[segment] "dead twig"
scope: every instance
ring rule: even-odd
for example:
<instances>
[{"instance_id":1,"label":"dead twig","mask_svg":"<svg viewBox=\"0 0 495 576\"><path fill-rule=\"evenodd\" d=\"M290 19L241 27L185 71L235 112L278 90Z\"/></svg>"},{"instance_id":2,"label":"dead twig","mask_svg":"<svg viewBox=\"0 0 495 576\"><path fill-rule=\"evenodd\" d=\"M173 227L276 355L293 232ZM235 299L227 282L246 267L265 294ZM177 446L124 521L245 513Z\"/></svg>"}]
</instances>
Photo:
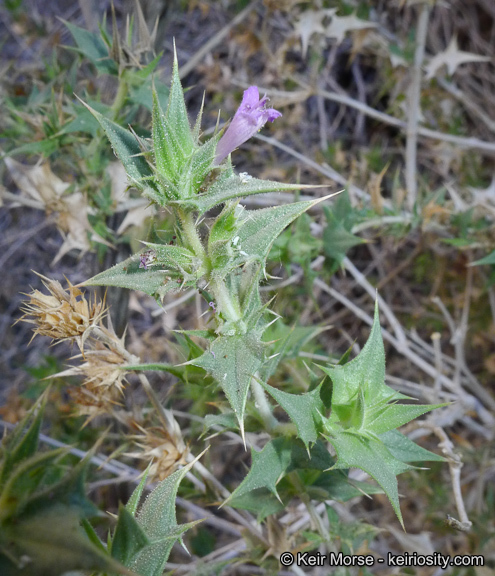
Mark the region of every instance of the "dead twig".
<instances>
[{"instance_id":1,"label":"dead twig","mask_svg":"<svg viewBox=\"0 0 495 576\"><path fill-rule=\"evenodd\" d=\"M439 446L446 457L448 461L452 484L453 493L456 506L459 515L460 521L448 516L448 521L450 525L458 530L468 532L472 525L467 514L461 490L461 469L463 465L460 455L454 452L454 445L441 427L426 423L421 423L423 427L425 426L431 429L436 436L441 440Z\"/></svg>"},{"instance_id":2,"label":"dead twig","mask_svg":"<svg viewBox=\"0 0 495 576\"><path fill-rule=\"evenodd\" d=\"M416 178L417 168L417 141L420 110L421 81L422 77L422 68L425 52L425 47L429 15L429 4L426 2L422 5L416 32L416 47L414 60L414 64L411 70L411 81L409 89L408 102L408 109L406 149L405 160L406 164L405 169L405 175L407 194L407 204L410 210L412 211L417 199L417 182Z\"/></svg>"}]
</instances>

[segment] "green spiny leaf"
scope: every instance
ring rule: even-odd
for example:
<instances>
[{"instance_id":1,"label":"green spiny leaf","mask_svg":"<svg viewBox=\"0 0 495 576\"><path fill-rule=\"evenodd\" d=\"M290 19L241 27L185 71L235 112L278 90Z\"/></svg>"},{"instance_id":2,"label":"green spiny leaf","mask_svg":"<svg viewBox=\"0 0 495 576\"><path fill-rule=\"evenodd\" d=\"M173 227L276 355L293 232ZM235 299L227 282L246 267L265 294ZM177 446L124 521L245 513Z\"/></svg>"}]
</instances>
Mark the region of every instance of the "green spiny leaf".
<instances>
[{"instance_id":1,"label":"green spiny leaf","mask_svg":"<svg viewBox=\"0 0 495 576\"><path fill-rule=\"evenodd\" d=\"M338 456L336 468L359 468L367 473L376 480L383 489L389 500L402 526L403 522L400 508L397 481L396 476L412 467L395 458L382 441L347 431L342 431L326 437L334 447Z\"/></svg>"},{"instance_id":2,"label":"green spiny leaf","mask_svg":"<svg viewBox=\"0 0 495 576\"><path fill-rule=\"evenodd\" d=\"M47 393L45 393L35 404L13 431L3 442L0 452L1 459L0 470L0 488L4 485L11 473L14 467L18 465L24 460L35 454L38 444L38 440L44 408L47 400Z\"/></svg>"},{"instance_id":3,"label":"green spiny leaf","mask_svg":"<svg viewBox=\"0 0 495 576\"><path fill-rule=\"evenodd\" d=\"M191 160L191 167L190 171L191 175L191 183L190 190L197 194L204 179L211 170L215 156L216 147L221 136L220 133L211 138L205 143L194 150Z\"/></svg>"},{"instance_id":4,"label":"green spiny leaf","mask_svg":"<svg viewBox=\"0 0 495 576\"><path fill-rule=\"evenodd\" d=\"M78 51L89 60L96 67L98 71L107 74L114 75L118 75L118 67L115 61L109 57L109 53L107 47L101 37L94 33L63 20L62 20L72 35L77 46Z\"/></svg>"},{"instance_id":5,"label":"green spiny leaf","mask_svg":"<svg viewBox=\"0 0 495 576\"><path fill-rule=\"evenodd\" d=\"M182 469L177 471L161 482L146 499L136 517L137 523L150 544L144 548L137 551L128 562L128 567L142 576L161 576L165 565L173 545L177 540L181 540L181 534L198 522L193 522L179 526L177 524L175 510L175 500L180 482L194 463L190 463Z\"/></svg>"},{"instance_id":6,"label":"green spiny leaf","mask_svg":"<svg viewBox=\"0 0 495 576\"><path fill-rule=\"evenodd\" d=\"M352 234L351 230L356 218L347 190L345 190L339 197L331 209L326 207L323 209L328 223L323 233L323 240L325 255L334 260L340 265L347 251L354 246L358 245L366 241Z\"/></svg>"},{"instance_id":7,"label":"green spiny leaf","mask_svg":"<svg viewBox=\"0 0 495 576\"><path fill-rule=\"evenodd\" d=\"M260 523L267 517L283 511L287 509L286 505L275 497L271 491L266 488L258 488L236 496L235 498L229 501L229 505L240 509L247 510L256 514L258 523ZM290 494L286 495L290 498Z\"/></svg>"},{"instance_id":8,"label":"green spiny leaf","mask_svg":"<svg viewBox=\"0 0 495 576\"><path fill-rule=\"evenodd\" d=\"M235 507L250 510L257 513L259 521L263 520L266 516L284 509L282 502L290 500L294 495L300 495L299 488L301 482L309 496L322 501L330 499L345 501L365 493L376 493L382 491L366 483L349 482L346 470L327 470L335 464L323 442L317 441L308 452L303 443L282 436L271 441L259 452L253 452L252 465L248 474L241 484L228 499L228 503ZM301 479L296 488L286 477L295 472Z\"/></svg>"},{"instance_id":9,"label":"green spiny leaf","mask_svg":"<svg viewBox=\"0 0 495 576\"><path fill-rule=\"evenodd\" d=\"M414 452L409 443L394 433L396 428L426 412L444 405L431 405L397 404L397 400L408 398L385 385L385 357L378 316L378 306L376 303L374 321L370 336L362 351L356 358L341 366L322 368L325 373L329 375L333 383L332 410L329 418L324 420L324 426L328 433L325 437L333 444L338 456L337 468L357 467L371 475L384 490L402 524L396 476L410 467L405 456L410 457ZM398 443L397 448L393 448L394 439ZM419 451L421 458L426 456L423 452Z\"/></svg>"},{"instance_id":10,"label":"green spiny leaf","mask_svg":"<svg viewBox=\"0 0 495 576\"><path fill-rule=\"evenodd\" d=\"M150 469L152 464L150 463L146 469L138 485L133 492L127 503L125 507L132 516L136 515L138 505L147 480Z\"/></svg>"},{"instance_id":11,"label":"green spiny leaf","mask_svg":"<svg viewBox=\"0 0 495 576\"><path fill-rule=\"evenodd\" d=\"M188 152L182 149L180 142L179 136L174 132L161 108L156 92L153 89L153 110L152 114L153 130L153 148L157 170L167 178L171 183L175 183L178 179L179 171L188 155Z\"/></svg>"},{"instance_id":12,"label":"green spiny leaf","mask_svg":"<svg viewBox=\"0 0 495 576\"><path fill-rule=\"evenodd\" d=\"M172 76L172 82L167 110L166 114L166 118L172 130L176 136L185 154L188 155L192 152L194 145L182 88L180 80L177 55L174 50L174 60Z\"/></svg>"},{"instance_id":13,"label":"green spiny leaf","mask_svg":"<svg viewBox=\"0 0 495 576\"><path fill-rule=\"evenodd\" d=\"M252 334L234 336L221 336L211 343L208 351L198 358L189 361L189 363L204 369L220 384L238 420L242 432L246 402L251 380L263 362L264 352L263 344Z\"/></svg>"},{"instance_id":14,"label":"green spiny leaf","mask_svg":"<svg viewBox=\"0 0 495 576\"><path fill-rule=\"evenodd\" d=\"M363 425L369 431L375 434L379 435L399 427L424 414L434 409L446 406L447 404L426 405L408 404L398 404L394 403L383 406L377 411L375 407L365 412L365 419Z\"/></svg>"},{"instance_id":15,"label":"green spiny leaf","mask_svg":"<svg viewBox=\"0 0 495 576\"><path fill-rule=\"evenodd\" d=\"M178 204L197 210L202 214L219 204L251 195L271 192L294 191L309 188L315 188L315 186L308 186L297 184L285 184L277 182L256 179L254 178L247 179L233 173L225 172L219 176L217 181L210 186L207 192L194 197L185 199L178 202Z\"/></svg>"},{"instance_id":16,"label":"green spiny leaf","mask_svg":"<svg viewBox=\"0 0 495 576\"><path fill-rule=\"evenodd\" d=\"M113 559L90 541L79 525L80 514L71 507L55 503L42 513L26 517L4 527L0 545L0 568L2 576L58 576L66 572L76 570L97 570L124 574L131 576L135 575ZM15 558L19 561L17 566L11 560Z\"/></svg>"},{"instance_id":17,"label":"green spiny leaf","mask_svg":"<svg viewBox=\"0 0 495 576\"><path fill-rule=\"evenodd\" d=\"M276 322L270 330L264 333L266 338L271 341L275 341L273 346L270 349L270 357L260 370L260 380L267 382L271 376L275 373L280 362L286 358L296 358L304 345L313 338L323 332L326 328L312 326L308 327L302 326L290 327L281 322Z\"/></svg>"},{"instance_id":18,"label":"green spiny leaf","mask_svg":"<svg viewBox=\"0 0 495 576\"><path fill-rule=\"evenodd\" d=\"M143 242L147 247L156 252L152 256L152 260L151 267L166 267L175 272L183 274L190 272L192 262L194 259L194 254L187 248L180 246L159 244L148 242Z\"/></svg>"},{"instance_id":19,"label":"green spiny leaf","mask_svg":"<svg viewBox=\"0 0 495 576\"><path fill-rule=\"evenodd\" d=\"M262 450L257 452L253 449L251 450L252 462L251 468L248 474L241 484L232 493L225 503L235 502L236 498L240 497L249 492L261 488L266 488L278 499L277 484L288 469L292 460L292 452L293 442L288 438L278 438L267 443Z\"/></svg>"},{"instance_id":20,"label":"green spiny leaf","mask_svg":"<svg viewBox=\"0 0 495 576\"><path fill-rule=\"evenodd\" d=\"M139 290L155 297L163 298L167 292L179 290L185 277L191 269L192 262L194 255L185 247L146 243L147 247L155 253L150 253L148 269L140 268L141 256L144 254L136 254L84 282L84 284L90 286L116 286L130 289Z\"/></svg>"},{"instance_id":21,"label":"green spiny leaf","mask_svg":"<svg viewBox=\"0 0 495 576\"><path fill-rule=\"evenodd\" d=\"M303 213L328 197L324 197L313 201L307 201L284 205L253 211L245 211L242 217L242 224L239 228L238 232L239 240L236 247L239 249L239 256L247 260L256 260L260 262L264 265L272 244L280 233L294 220Z\"/></svg>"},{"instance_id":22,"label":"green spiny leaf","mask_svg":"<svg viewBox=\"0 0 495 576\"><path fill-rule=\"evenodd\" d=\"M370 335L360 354L352 360L341 366L320 367L332 380L334 387L332 399L332 406L339 405L349 405L357 396L360 389L365 386L369 397L375 402L382 400L392 400L406 397L399 394L385 384L385 356L378 315L378 307L376 303L374 321Z\"/></svg>"},{"instance_id":23,"label":"green spiny leaf","mask_svg":"<svg viewBox=\"0 0 495 576\"><path fill-rule=\"evenodd\" d=\"M130 571L112 559L100 544L96 544L89 525L85 527L86 535L79 525L80 520L99 514L98 510L86 497L84 482L86 469L93 452L89 453L84 460L68 470L62 477L56 472L60 472L59 460L69 449L63 448L46 452L36 453L42 410L47 393L38 402L21 424L4 442L2 453L2 468L4 476L0 492L0 573L4 576L56 576L70 570L101 570L126 574L132 576ZM10 451L6 455L5 447Z\"/></svg>"},{"instance_id":24,"label":"green spiny leaf","mask_svg":"<svg viewBox=\"0 0 495 576\"><path fill-rule=\"evenodd\" d=\"M423 448L412 441L406 436L397 430L391 430L380 435L380 439L385 445L393 456L399 460L406 463L412 462L429 461L433 461L446 462L445 458Z\"/></svg>"},{"instance_id":25,"label":"green spiny leaf","mask_svg":"<svg viewBox=\"0 0 495 576\"><path fill-rule=\"evenodd\" d=\"M80 101L87 108L100 124L108 138L116 155L122 163L127 173L133 184L139 188L144 188L145 186L143 182L147 182L148 187L153 187L151 181L153 174L152 170L143 156L142 151L136 138L132 133L126 130L119 125L105 117L81 100Z\"/></svg>"},{"instance_id":26,"label":"green spiny leaf","mask_svg":"<svg viewBox=\"0 0 495 576\"><path fill-rule=\"evenodd\" d=\"M95 530L89 521L85 517L81 521L81 525L86 534L86 535L91 543L102 552L105 553L108 551L98 536Z\"/></svg>"},{"instance_id":27,"label":"green spiny leaf","mask_svg":"<svg viewBox=\"0 0 495 576\"><path fill-rule=\"evenodd\" d=\"M127 71L129 73L130 79L131 84L141 83L152 75L154 71L160 62L161 58L163 55L163 50L148 64L140 69L131 69Z\"/></svg>"},{"instance_id":28,"label":"green spiny leaf","mask_svg":"<svg viewBox=\"0 0 495 576\"><path fill-rule=\"evenodd\" d=\"M86 498L85 483L88 463L94 451L94 447L83 460L73 467L57 482L47 486L37 492L25 503L23 513L27 514L42 513L43 510L48 509L56 503L65 505L74 510L78 511L81 517L88 517L98 515L98 509Z\"/></svg>"},{"instance_id":29,"label":"green spiny leaf","mask_svg":"<svg viewBox=\"0 0 495 576\"><path fill-rule=\"evenodd\" d=\"M227 413L215 414L207 414L204 419L204 432L205 432L212 428L216 428L220 427L224 430L233 429L237 426L237 420L233 412L225 412Z\"/></svg>"},{"instance_id":30,"label":"green spiny leaf","mask_svg":"<svg viewBox=\"0 0 495 576\"><path fill-rule=\"evenodd\" d=\"M120 504L117 523L113 537L111 549L112 557L122 564L127 566L131 564L133 559L144 549L150 545L150 541L143 530L139 525L134 516L126 507Z\"/></svg>"},{"instance_id":31,"label":"green spiny leaf","mask_svg":"<svg viewBox=\"0 0 495 576\"><path fill-rule=\"evenodd\" d=\"M68 452L65 448L35 454L18 462L12 469L2 488L0 499L0 521L5 521L10 518L21 514L26 510L31 513L33 506L33 498L36 502L37 494L37 490L44 480L48 469L62 456Z\"/></svg>"},{"instance_id":32,"label":"green spiny leaf","mask_svg":"<svg viewBox=\"0 0 495 576\"><path fill-rule=\"evenodd\" d=\"M491 265L495 265L495 251L494 251L484 257L469 264L469 266Z\"/></svg>"},{"instance_id":33,"label":"green spiny leaf","mask_svg":"<svg viewBox=\"0 0 495 576\"><path fill-rule=\"evenodd\" d=\"M261 384L265 389L287 413L297 429L299 438L302 440L308 451L310 445L315 443L321 430L321 415L325 410L320 394L321 384L316 388L310 392L302 394L291 394L272 387L265 383L261 382Z\"/></svg>"},{"instance_id":34,"label":"green spiny leaf","mask_svg":"<svg viewBox=\"0 0 495 576\"><path fill-rule=\"evenodd\" d=\"M259 285L262 271L261 264L254 262L241 269L229 274L226 279L226 285L232 300L236 302L242 314L242 320L235 329L241 333L251 331L262 333L265 327L263 324L259 325L259 321L266 310L267 306L262 304L259 291ZM228 334L230 330L230 326L228 322L227 324L219 329L220 332Z\"/></svg>"},{"instance_id":35,"label":"green spiny leaf","mask_svg":"<svg viewBox=\"0 0 495 576\"><path fill-rule=\"evenodd\" d=\"M328 257L336 261L340 265L348 250L353 247L360 244L365 243L365 240L353 234L346 229L342 223L335 220L329 211L327 214L328 223L323 233L323 242L325 254Z\"/></svg>"},{"instance_id":36,"label":"green spiny leaf","mask_svg":"<svg viewBox=\"0 0 495 576\"><path fill-rule=\"evenodd\" d=\"M236 202L228 202L215 220L211 228L208 239L209 251L211 250L211 246L218 242L222 242L231 241L237 228L236 210L238 203Z\"/></svg>"}]
</instances>

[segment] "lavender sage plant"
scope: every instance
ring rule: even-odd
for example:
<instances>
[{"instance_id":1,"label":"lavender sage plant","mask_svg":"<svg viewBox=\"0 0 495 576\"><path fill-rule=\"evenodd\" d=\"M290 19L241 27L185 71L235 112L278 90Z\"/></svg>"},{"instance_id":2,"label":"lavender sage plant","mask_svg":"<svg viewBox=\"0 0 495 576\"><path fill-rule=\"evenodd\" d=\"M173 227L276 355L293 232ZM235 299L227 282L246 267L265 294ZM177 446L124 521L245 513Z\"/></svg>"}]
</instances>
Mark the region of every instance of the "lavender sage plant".
<instances>
[{"instance_id":1,"label":"lavender sage plant","mask_svg":"<svg viewBox=\"0 0 495 576\"><path fill-rule=\"evenodd\" d=\"M266 108L267 96L260 99L257 87L252 86L246 90L241 105L225 133L220 132L203 144L200 140L201 111L191 131L175 59L173 71L173 80L166 114L162 111L156 93L153 94L153 142L138 138L88 107L104 129L127 173L130 184L140 190L144 196L161 207L166 207L174 214L176 243L172 245L145 242L147 249L88 280L85 285L116 286L139 290L151 295L161 302L167 293L196 287L204 294L214 317L215 328L198 334L207 341L207 351L192 362L212 375L221 386L238 420L242 435L246 402L251 384L257 386L253 378L265 361L266 344L262 340L270 311L260 298L259 285L265 274L266 259L274 240L293 220L324 198L253 211L244 208L238 200L251 195L284 190L300 190L302 186L256 179L246 174L236 175L228 157L233 150L252 136L267 122L282 116L276 109ZM224 207L207 230L202 216L220 204Z\"/></svg>"},{"instance_id":2,"label":"lavender sage plant","mask_svg":"<svg viewBox=\"0 0 495 576\"><path fill-rule=\"evenodd\" d=\"M257 132L265 123L281 116L280 112L267 106L267 96L260 99L258 90L254 85L246 90L239 108L227 129L203 143L200 138L201 110L191 130L175 57L167 111L162 111L157 96L153 93L152 140L141 139L88 107L103 128L127 173L129 184L158 206L167 208L174 216L174 244L145 242L146 249L87 281L86 285L116 286L143 291L161 302L166 294L192 288L199 290L208 304L213 328L187 332L205 341L204 352L187 363L205 370L221 387L231 407L243 437L246 405L251 389L265 428L274 438L258 453L253 452L253 468L229 500L232 505L257 510L260 518L276 511L290 491L283 495L278 492L280 479L298 468L315 470L361 468L375 478L389 498L401 523L396 475L411 467L408 462L441 458L417 446L395 429L437 406L431 405L396 404L403 396L385 385L385 359L377 308L370 338L359 356L343 366L321 367L327 378L305 394L290 394L267 384L282 356L267 358L269 345L262 337L274 314L260 298L260 282L266 278L266 261L273 242L292 221L325 198L248 211L239 201L251 195L279 191L300 190L303 186L257 179L246 173L236 174L230 160L230 153ZM270 395L290 417L292 428L291 436L284 435L265 393ZM329 482L325 498L339 497L331 491L343 481L336 471ZM168 364L139 365L122 367L127 370L159 369L173 371ZM205 214L219 206L223 207L206 225ZM338 461L329 453L327 441L334 446ZM260 489L264 499L260 505Z\"/></svg>"}]
</instances>

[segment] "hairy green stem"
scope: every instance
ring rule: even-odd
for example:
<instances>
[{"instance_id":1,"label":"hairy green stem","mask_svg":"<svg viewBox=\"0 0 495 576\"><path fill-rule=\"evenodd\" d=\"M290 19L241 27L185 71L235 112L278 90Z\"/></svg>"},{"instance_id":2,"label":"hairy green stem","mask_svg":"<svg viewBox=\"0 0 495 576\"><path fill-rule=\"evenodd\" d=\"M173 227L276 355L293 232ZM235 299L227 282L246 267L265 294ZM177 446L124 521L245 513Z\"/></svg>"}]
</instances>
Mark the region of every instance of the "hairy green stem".
<instances>
[{"instance_id":1,"label":"hairy green stem","mask_svg":"<svg viewBox=\"0 0 495 576\"><path fill-rule=\"evenodd\" d=\"M257 372L251 380L251 389L254 395L256 408L257 408L267 431L271 431L279 424L278 421L273 414L271 406L267 398L265 391L259 382L257 380L258 374Z\"/></svg>"},{"instance_id":2,"label":"hairy green stem","mask_svg":"<svg viewBox=\"0 0 495 576\"><path fill-rule=\"evenodd\" d=\"M182 230L190 248L198 258L201 258L205 263L206 259L206 254L193 219L192 213L186 211L179 207L176 207L175 212L177 217L180 222Z\"/></svg>"},{"instance_id":3,"label":"hairy green stem","mask_svg":"<svg viewBox=\"0 0 495 576\"><path fill-rule=\"evenodd\" d=\"M119 84L118 88L117 93L111 107L112 114L112 118L114 121L117 119L118 115L123 107L128 93L128 85L126 81L119 77Z\"/></svg>"},{"instance_id":4,"label":"hairy green stem","mask_svg":"<svg viewBox=\"0 0 495 576\"><path fill-rule=\"evenodd\" d=\"M314 526L329 546L331 543L330 535L324 524L322 519L316 510L312 500L310 498L306 491L305 487L296 471L293 471L289 473L290 480L297 491L299 497L305 506L308 512Z\"/></svg>"},{"instance_id":5,"label":"hairy green stem","mask_svg":"<svg viewBox=\"0 0 495 576\"><path fill-rule=\"evenodd\" d=\"M225 284L222 279L212 278L209 288L215 299L215 303L218 307L219 310L229 321L236 322L242 318L241 312L237 303L233 301Z\"/></svg>"}]
</instances>

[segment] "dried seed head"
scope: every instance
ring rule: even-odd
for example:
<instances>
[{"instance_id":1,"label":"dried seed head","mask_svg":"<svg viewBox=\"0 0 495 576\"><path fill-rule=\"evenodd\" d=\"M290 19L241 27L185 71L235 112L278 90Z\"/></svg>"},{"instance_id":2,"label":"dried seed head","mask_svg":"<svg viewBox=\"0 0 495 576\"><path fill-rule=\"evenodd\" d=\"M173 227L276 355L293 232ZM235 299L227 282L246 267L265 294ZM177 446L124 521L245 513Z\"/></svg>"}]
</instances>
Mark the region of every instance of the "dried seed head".
<instances>
[{"instance_id":1,"label":"dried seed head","mask_svg":"<svg viewBox=\"0 0 495 576\"><path fill-rule=\"evenodd\" d=\"M155 427L146 429L134 422L134 426L138 428L141 433L131 437L136 444L142 451L128 454L130 456L149 461L153 460L149 474L150 478L156 481L164 479L174 472L178 466L186 463L186 459L189 452L189 448L184 442L180 428L173 416L170 416L172 423L172 429L156 428Z\"/></svg>"},{"instance_id":2,"label":"dried seed head","mask_svg":"<svg viewBox=\"0 0 495 576\"><path fill-rule=\"evenodd\" d=\"M128 372L122 367L129 363L139 363L139 359L127 352L124 346L124 336L120 339L115 333L108 317L108 328L100 325L96 328L88 341L84 355L79 355L73 358L84 358L85 362L81 365L72 367L55 375L56 377L73 376L82 376L84 379L79 388L72 392L72 398L77 406L76 412L80 415L85 415L89 417L86 423L99 415L108 414L116 416L115 406L119 404L126 383L126 376Z\"/></svg>"},{"instance_id":3,"label":"dried seed head","mask_svg":"<svg viewBox=\"0 0 495 576\"><path fill-rule=\"evenodd\" d=\"M86 377L83 385L90 390L94 390L98 388L115 389L121 393L125 385L125 377L127 372L119 367L127 362L120 354L106 348L100 343L95 343L95 349L86 353L86 362L79 367Z\"/></svg>"},{"instance_id":4,"label":"dried seed head","mask_svg":"<svg viewBox=\"0 0 495 576\"><path fill-rule=\"evenodd\" d=\"M74 405L73 415L78 416L87 416L87 420L84 424L85 427L90 421L99 416L106 415L110 415L115 416L115 410L119 403L117 398L119 395L117 391L113 389L97 389L92 390L82 387L71 387L68 391L70 397Z\"/></svg>"},{"instance_id":5,"label":"dried seed head","mask_svg":"<svg viewBox=\"0 0 495 576\"><path fill-rule=\"evenodd\" d=\"M139 359L129 354L124 347L123 339L118 338L110 324L108 328L99 325L95 335L100 339L92 338L88 341L89 345L83 355L85 362L79 366L71 368L55 376L83 375L85 379L81 386L98 394L99 399L109 391L109 401L114 401L113 392L122 393L126 382L125 378L128 372L121 367L129 362L138 363ZM74 358L82 358L81 354Z\"/></svg>"},{"instance_id":6,"label":"dried seed head","mask_svg":"<svg viewBox=\"0 0 495 576\"><path fill-rule=\"evenodd\" d=\"M106 313L105 304L94 299L93 302L88 301L81 290L75 287L67 279L68 289L64 290L59 282L37 274L43 279L43 283L50 293L44 294L38 290L34 290L30 294L26 294L29 298L22 309L24 316L19 320L36 325L34 336L38 334L50 337L54 340L75 340L82 351L85 340L89 336L91 328L99 323Z\"/></svg>"}]
</instances>

